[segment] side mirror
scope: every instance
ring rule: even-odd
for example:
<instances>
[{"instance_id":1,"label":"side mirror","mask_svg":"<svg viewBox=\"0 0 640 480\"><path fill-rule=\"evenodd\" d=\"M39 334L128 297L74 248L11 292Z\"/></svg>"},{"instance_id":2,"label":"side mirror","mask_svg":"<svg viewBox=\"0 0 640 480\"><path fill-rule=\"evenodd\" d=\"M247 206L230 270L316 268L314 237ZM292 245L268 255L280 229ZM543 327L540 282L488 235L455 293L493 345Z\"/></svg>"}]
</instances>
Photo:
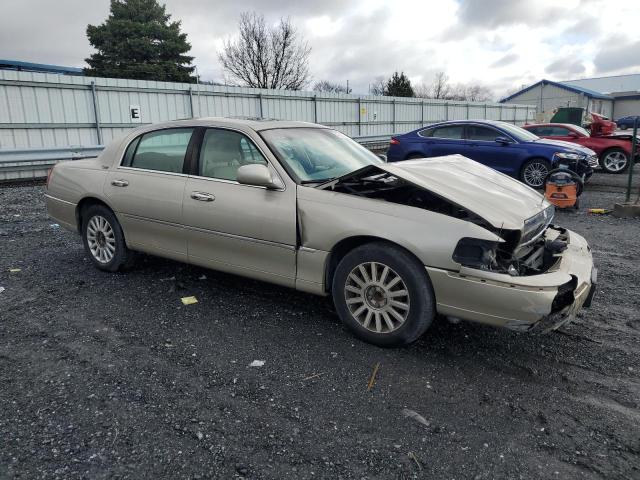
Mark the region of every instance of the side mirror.
<instances>
[{"instance_id":1,"label":"side mirror","mask_svg":"<svg viewBox=\"0 0 640 480\"><path fill-rule=\"evenodd\" d=\"M377 157L381 159L382 161L386 163L387 161L387 155L385 154L377 154Z\"/></svg>"},{"instance_id":2,"label":"side mirror","mask_svg":"<svg viewBox=\"0 0 640 480\"><path fill-rule=\"evenodd\" d=\"M505 145L513 143L513 142L510 138L500 136L495 138L495 142L499 143L500 144Z\"/></svg>"},{"instance_id":3,"label":"side mirror","mask_svg":"<svg viewBox=\"0 0 640 480\"><path fill-rule=\"evenodd\" d=\"M281 187L273 178L269 169L267 166L260 164L251 164L240 166L237 171L237 181L241 184L264 187L271 189L276 189Z\"/></svg>"}]
</instances>

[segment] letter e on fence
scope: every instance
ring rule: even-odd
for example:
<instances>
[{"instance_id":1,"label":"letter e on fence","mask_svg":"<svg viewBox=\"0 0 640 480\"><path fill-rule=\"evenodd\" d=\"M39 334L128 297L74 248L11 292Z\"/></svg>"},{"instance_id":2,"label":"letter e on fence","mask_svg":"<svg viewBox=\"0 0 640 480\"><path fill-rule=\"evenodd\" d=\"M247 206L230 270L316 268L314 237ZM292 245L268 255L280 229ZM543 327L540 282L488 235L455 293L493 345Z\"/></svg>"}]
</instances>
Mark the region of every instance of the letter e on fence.
<instances>
[{"instance_id":1,"label":"letter e on fence","mask_svg":"<svg viewBox=\"0 0 640 480\"><path fill-rule=\"evenodd\" d=\"M142 122L141 115L140 106L136 105L130 105L130 119L132 123L140 123Z\"/></svg>"}]
</instances>

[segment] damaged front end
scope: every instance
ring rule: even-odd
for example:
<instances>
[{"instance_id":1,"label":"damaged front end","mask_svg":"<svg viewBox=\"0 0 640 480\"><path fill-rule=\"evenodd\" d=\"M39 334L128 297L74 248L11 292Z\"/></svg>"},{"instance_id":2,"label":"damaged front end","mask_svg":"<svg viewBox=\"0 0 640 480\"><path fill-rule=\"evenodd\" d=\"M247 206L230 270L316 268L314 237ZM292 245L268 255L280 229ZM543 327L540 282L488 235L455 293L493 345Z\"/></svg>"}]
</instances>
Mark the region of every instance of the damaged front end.
<instances>
[{"instance_id":1,"label":"damaged front end","mask_svg":"<svg viewBox=\"0 0 640 480\"><path fill-rule=\"evenodd\" d=\"M495 235L495 240L466 237L458 239L450 256L459 269L426 266L434 287L439 313L452 318L477 321L520 331L533 329L546 331L557 328L572 319L580 308L589 305L595 289L596 273L589 248L585 240L577 234L553 225L554 207L540 198L528 198L527 207L534 213L520 222L519 228L515 228L513 207L509 213L511 222L499 222L500 205L495 206L491 220L487 219L487 202L476 209L467 196L459 204L453 195L446 197L441 183L434 192L414 174L410 181L397 173L370 166L343 177L321 184L318 188L424 209L481 226Z\"/></svg>"}]
</instances>

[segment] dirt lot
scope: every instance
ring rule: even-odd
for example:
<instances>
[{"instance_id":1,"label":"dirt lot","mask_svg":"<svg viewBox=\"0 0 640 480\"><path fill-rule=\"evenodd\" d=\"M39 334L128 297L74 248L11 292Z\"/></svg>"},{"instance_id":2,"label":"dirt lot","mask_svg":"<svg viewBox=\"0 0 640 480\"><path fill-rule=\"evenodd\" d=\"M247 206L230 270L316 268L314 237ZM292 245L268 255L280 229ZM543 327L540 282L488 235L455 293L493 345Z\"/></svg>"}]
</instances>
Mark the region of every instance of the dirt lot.
<instances>
[{"instance_id":1,"label":"dirt lot","mask_svg":"<svg viewBox=\"0 0 640 480\"><path fill-rule=\"evenodd\" d=\"M441 320L417 343L406 349L384 350L359 342L344 329L325 300L278 287L150 257L141 258L133 271L125 274L104 274L91 266L76 235L54 227L45 214L42 186L0 187L0 305L0 478L281 478L408 479L579 478L640 479L640 260L640 220L624 220L581 213L559 213L558 222L584 235L592 245L601 276L594 304L576 323L548 336L532 336L465 323L454 325ZM583 197L583 206L608 207L622 195L590 190ZM367 390L368 378L377 362L380 366L374 388ZM179 298L194 294L200 303L184 307ZM265 360L263 367L249 367L253 360Z\"/></svg>"}]
</instances>

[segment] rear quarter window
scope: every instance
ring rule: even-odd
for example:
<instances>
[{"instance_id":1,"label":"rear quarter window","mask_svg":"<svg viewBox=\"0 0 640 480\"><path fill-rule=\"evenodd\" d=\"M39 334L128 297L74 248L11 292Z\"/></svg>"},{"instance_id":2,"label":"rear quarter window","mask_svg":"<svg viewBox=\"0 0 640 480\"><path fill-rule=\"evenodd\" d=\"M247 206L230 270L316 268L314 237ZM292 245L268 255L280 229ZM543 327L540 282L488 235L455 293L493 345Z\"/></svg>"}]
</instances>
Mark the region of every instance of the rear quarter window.
<instances>
[{"instance_id":1,"label":"rear quarter window","mask_svg":"<svg viewBox=\"0 0 640 480\"><path fill-rule=\"evenodd\" d=\"M123 159L123 165L135 168L173 173L182 173L186 153L194 128L177 128L155 131L144 134L129 145Z\"/></svg>"}]
</instances>

